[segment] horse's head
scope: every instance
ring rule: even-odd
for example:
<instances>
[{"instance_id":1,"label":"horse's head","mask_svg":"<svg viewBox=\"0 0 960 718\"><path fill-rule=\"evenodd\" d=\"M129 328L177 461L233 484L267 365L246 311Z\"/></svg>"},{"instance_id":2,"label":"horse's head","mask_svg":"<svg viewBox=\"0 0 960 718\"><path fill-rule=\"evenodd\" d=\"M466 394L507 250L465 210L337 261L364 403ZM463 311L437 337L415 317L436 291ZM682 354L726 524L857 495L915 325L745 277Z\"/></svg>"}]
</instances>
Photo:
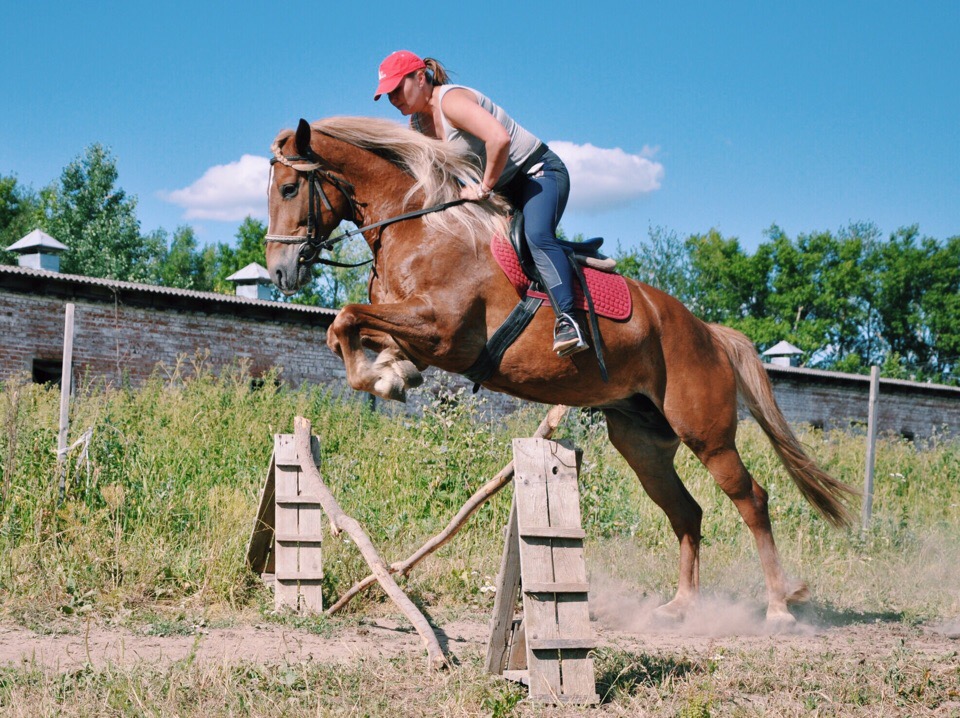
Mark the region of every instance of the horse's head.
<instances>
[{"instance_id":1,"label":"horse's head","mask_svg":"<svg viewBox=\"0 0 960 718\"><path fill-rule=\"evenodd\" d=\"M278 135L271 148L274 156L271 160L272 169L268 191L269 228L266 237L266 262L271 279L284 294L291 295L312 280L311 269L331 232L345 219L354 219L350 183L331 171L324 160L312 146L313 134L309 123L301 118L297 131L285 130Z\"/></svg>"}]
</instances>

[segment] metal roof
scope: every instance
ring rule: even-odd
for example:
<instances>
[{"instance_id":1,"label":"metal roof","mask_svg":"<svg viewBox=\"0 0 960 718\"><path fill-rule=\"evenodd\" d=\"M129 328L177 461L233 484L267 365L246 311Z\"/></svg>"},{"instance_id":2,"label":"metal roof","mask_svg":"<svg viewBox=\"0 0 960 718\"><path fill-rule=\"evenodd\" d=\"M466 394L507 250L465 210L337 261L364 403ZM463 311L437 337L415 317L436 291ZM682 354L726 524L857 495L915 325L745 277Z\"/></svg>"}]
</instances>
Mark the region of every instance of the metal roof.
<instances>
[{"instance_id":1,"label":"metal roof","mask_svg":"<svg viewBox=\"0 0 960 718\"><path fill-rule=\"evenodd\" d=\"M871 379L869 375L854 374L801 367L794 367L764 363L764 368L771 374L791 374L852 383L861 383L869 385ZM879 381L882 387L910 390L927 390L954 395L960 400L960 387L929 382L920 382L880 377Z\"/></svg>"},{"instance_id":2,"label":"metal roof","mask_svg":"<svg viewBox=\"0 0 960 718\"><path fill-rule=\"evenodd\" d=\"M175 288L109 279L90 277L8 265L0 265L0 289L11 285L14 278L34 278L38 280L68 284L80 288L86 287L128 292L148 297L167 298L174 300L196 300L200 302L214 302L233 305L265 308L299 314L312 314L333 317L337 315L338 310L328 308L250 298L234 295Z\"/></svg>"}]
</instances>

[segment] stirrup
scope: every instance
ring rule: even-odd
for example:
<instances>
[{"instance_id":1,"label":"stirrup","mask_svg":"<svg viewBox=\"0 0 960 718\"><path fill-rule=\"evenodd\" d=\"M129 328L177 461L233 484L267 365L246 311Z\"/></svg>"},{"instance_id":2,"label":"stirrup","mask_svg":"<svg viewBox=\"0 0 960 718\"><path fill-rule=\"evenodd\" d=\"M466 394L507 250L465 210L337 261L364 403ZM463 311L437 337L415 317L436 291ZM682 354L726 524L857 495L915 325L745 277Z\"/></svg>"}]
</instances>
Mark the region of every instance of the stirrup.
<instances>
[{"instance_id":1,"label":"stirrup","mask_svg":"<svg viewBox=\"0 0 960 718\"><path fill-rule=\"evenodd\" d=\"M554 330L554 339L553 350L562 358L584 350L588 348L588 344L584 339L579 325L569 314L563 313L557 318Z\"/></svg>"}]
</instances>

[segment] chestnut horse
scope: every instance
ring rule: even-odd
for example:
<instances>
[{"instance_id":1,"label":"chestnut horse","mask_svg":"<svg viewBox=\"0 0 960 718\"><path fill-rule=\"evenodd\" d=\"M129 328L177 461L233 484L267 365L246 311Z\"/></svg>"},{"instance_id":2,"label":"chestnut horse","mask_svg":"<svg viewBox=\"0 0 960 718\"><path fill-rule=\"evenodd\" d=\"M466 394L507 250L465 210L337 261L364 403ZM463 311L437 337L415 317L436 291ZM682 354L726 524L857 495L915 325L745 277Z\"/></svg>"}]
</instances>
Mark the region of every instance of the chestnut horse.
<instances>
[{"instance_id":1,"label":"chestnut horse","mask_svg":"<svg viewBox=\"0 0 960 718\"><path fill-rule=\"evenodd\" d=\"M271 278L283 293L291 294L311 280L311 265L319 253L316 248L343 220L378 225L362 232L373 254L369 305L347 305L339 313L328 331L327 345L344 360L349 386L389 399L404 399L406 388L419 384L426 365L461 374L474 364L488 339L519 301L516 292L490 253L491 236L506 229L506 205L497 197L391 223L378 224L408 211L455 201L459 193L458 179L472 183L480 179L469 158L448 144L421 135L394 122L368 118L331 118L280 132L273 145L266 258ZM634 308L626 321L599 320L609 379L603 382L596 355L585 351L562 359L551 351L553 312L540 311L504 355L496 372L482 386L534 402L598 408L605 414L610 440L636 473L645 491L665 512L678 539L681 552L676 596L658 609L658 615L680 618L695 605L699 594L699 551L702 511L676 474L673 461L681 441L696 455L737 508L757 543L767 590L767 621L792 624L787 604L807 598L806 585L785 576L772 534L766 493L742 463L736 444L738 394L767 436L802 495L833 525L849 525L852 515L845 503L857 492L825 473L808 457L777 406L768 377L751 341L738 331L700 321L676 299L643 283L627 280ZM365 355L365 347L380 353L373 362Z\"/></svg>"}]
</instances>

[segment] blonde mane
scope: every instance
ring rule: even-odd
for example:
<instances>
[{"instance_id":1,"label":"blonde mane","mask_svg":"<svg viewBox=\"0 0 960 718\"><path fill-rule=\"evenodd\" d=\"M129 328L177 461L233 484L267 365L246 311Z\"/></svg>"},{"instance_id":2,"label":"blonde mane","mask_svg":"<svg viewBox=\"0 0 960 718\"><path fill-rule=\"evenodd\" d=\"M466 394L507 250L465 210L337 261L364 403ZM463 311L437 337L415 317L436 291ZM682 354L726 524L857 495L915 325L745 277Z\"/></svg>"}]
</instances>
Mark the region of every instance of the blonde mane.
<instances>
[{"instance_id":1,"label":"blonde mane","mask_svg":"<svg viewBox=\"0 0 960 718\"><path fill-rule=\"evenodd\" d=\"M481 176L475 155L458 150L448 143L428 137L392 121L366 117L332 117L312 123L313 129L360 148L385 151L391 159L414 179L414 183L403 199L405 206L421 191L423 199L421 206L410 209L433 206L459 197L460 185L457 180L472 183L480 182ZM425 221L433 229L463 238L479 246L497 232L505 233L507 204L501 197L491 196L491 200L469 203L423 216Z\"/></svg>"}]
</instances>

